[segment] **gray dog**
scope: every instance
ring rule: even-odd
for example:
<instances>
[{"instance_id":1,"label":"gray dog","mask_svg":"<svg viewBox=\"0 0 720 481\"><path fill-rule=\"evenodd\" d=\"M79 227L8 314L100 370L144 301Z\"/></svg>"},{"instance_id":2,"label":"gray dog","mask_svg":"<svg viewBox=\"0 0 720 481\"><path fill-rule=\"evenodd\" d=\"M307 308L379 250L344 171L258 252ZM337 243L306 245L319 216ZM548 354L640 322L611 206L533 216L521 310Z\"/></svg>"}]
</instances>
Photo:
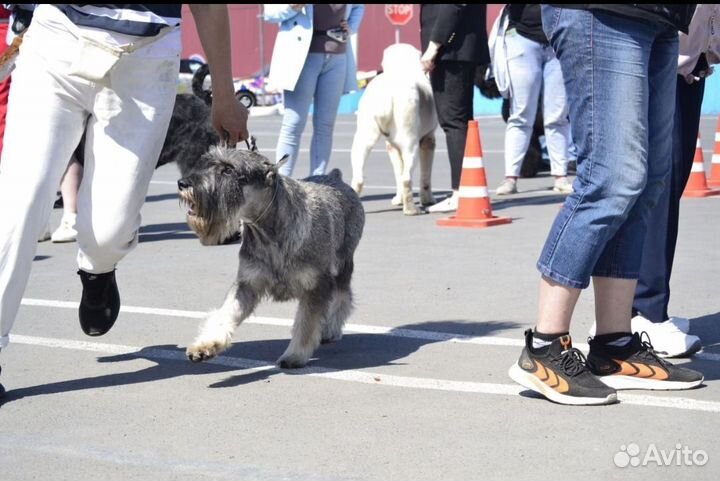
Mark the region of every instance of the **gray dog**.
<instances>
[{"instance_id":1,"label":"gray dog","mask_svg":"<svg viewBox=\"0 0 720 481\"><path fill-rule=\"evenodd\" d=\"M274 164L255 151L214 147L207 153L190 174L178 181L181 201L188 207L187 222L204 244L214 244L241 225L241 242L237 277L220 309L210 313L194 343L187 350L187 357L194 362L210 359L230 346L234 329L250 316L262 298L268 296L278 301L299 300L290 344L278 361L281 368L304 367L320 343L336 341L341 338L343 325L352 310L351 278L353 271L353 256L362 234L365 216L362 204L353 189L342 181L340 170L335 169L328 176L314 176L301 181L280 175L278 169L286 159Z\"/></svg>"}]
</instances>

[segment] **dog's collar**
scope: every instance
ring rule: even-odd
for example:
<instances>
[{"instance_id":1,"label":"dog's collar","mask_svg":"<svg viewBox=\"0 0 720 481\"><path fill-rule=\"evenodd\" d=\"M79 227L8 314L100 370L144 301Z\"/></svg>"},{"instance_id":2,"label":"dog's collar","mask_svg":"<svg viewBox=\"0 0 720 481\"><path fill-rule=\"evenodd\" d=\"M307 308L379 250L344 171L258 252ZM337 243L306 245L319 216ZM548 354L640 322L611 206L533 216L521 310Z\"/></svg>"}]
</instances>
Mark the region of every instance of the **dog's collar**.
<instances>
[{"instance_id":1,"label":"dog's collar","mask_svg":"<svg viewBox=\"0 0 720 481\"><path fill-rule=\"evenodd\" d=\"M276 198L279 187L280 180L276 178L276 185L273 194L272 198L263 211L254 221L248 221L242 220L246 224L253 225L257 225L258 222L266 215Z\"/></svg>"}]
</instances>

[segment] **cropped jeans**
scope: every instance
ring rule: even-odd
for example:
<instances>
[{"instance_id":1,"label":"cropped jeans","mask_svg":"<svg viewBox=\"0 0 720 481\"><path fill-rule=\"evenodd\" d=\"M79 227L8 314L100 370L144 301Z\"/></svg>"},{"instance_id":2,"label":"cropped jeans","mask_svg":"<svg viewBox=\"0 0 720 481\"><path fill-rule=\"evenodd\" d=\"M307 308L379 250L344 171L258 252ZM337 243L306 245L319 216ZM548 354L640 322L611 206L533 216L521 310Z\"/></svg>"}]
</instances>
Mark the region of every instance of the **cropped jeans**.
<instances>
[{"instance_id":1,"label":"cropped jeans","mask_svg":"<svg viewBox=\"0 0 720 481\"><path fill-rule=\"evenodd\" d=\"M671 166L678 44L678 31L669 26L593 11L560 8L542 5L543 26L561 64L568 98L572 135L578 150L578 167L573 193L569 195L555 220L537 263L538 270L546 277L569 288L587 288L592 276L628 279L638 279L648 215L666 185Z\"/></svg>"},{"instance_id":2,"label":"cropped jeans","mask_svg":"<svg viewBox=\"0 0 720 481\"><path fill-rule=\"evenodd\" d=\"M284 90L284 114L276 151L277 160L289 154L288 162L280 168L280 173L288 176L292 174L298 156L301 138L306 122L311 104L313 105L313 131L310 149L310 175L320 175L325 174L332 148L333 133L339 104L343 91L346 72L347 56L342 54L308 53L304 67L293 91Z\"/></svg>"}]
</instances>

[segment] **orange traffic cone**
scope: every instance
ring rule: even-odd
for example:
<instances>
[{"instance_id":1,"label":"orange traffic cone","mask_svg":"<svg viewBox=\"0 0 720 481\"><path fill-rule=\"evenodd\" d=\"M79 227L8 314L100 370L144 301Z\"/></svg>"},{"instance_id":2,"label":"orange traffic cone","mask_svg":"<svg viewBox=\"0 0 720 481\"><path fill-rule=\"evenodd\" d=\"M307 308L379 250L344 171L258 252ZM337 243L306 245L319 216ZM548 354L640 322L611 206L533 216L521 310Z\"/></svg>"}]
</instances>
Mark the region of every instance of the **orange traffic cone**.
<instances>
[{"instance_id":1,"label":"orange traffic cone","mask_svg":"<svg viewBox=\"0 0 720 481\"><path fill-rule=\"evenodd\" d=\"M719 116L715 136L714 149L712 157L711 168L710 176L708 177L707 182L708 186L715 187L720 187L720 118Z\"/></svg>"},{"instance_id":2,"label":"orange traffic cone","mask_svg":"<svg viewBox=\"0 0 720 481\"><path fill-rule=\"evenodd\" d=\"M704 197L716 195L720 195L720 190L713 190L708 188L705 174L704 159L701 144L700 137L698 136L694 158L691 172L682 197Z\"/></svg>"},{"instance_id":3,"label":"orange traffic cone","mask_svg":"<svg viewBox=\"0 0 720 481\"><path fill-rule=\"evenodd\" d=\"M512 219L508 217L497 217L492 215L491 205L488 193L486 176L482 158L482 149L480 139L478 123L476 120L469 121L459 191L458 208L455 215L437 221L437 225L445 227L486 227L510 223Z\"/></svg>"}]
</instances>

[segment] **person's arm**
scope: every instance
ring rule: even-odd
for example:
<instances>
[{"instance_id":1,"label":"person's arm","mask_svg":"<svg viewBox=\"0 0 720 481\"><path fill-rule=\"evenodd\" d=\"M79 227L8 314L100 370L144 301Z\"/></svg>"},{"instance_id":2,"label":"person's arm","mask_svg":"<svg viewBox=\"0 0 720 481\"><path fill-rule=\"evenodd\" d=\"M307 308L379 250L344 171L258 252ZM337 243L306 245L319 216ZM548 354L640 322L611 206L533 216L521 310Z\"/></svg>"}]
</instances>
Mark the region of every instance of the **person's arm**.
<instances>
[{"instance_id":1,"label":"person's arm","mask_svg":"<svg viewBox=\"0 0 720 481\"><path fill-rule=\"evenodd\" d=\"M349 15L347 21L347 25L349 29L349 34L357 33L364 15L364 4L352 4Z\"/></svg>"},{"instance_id":2,"label":"person's arm","mask_svg":"<svg viewBox=\"0 0 720 481\"><path fill-rule=\"evenodd\" d=\"M428 45L421 58L421 62L423 69L427 72L431 71L434 67L436 58L442 46L450 42L454 36L458 26L460 23L468 4L444 4L439 7L438 15L433 25Z\"/></svg>"},{"instance_id":3,"label":"person's arm","mask_svg":"<svg viewBox=\"0 0 720 481\"><path fill-rule=\"evenodd\" d=\"M203 49L207 57L212 81L212 123L222 139L227 140L229 146L235 146L236 143L249 137L247 126L248 110L235 97L231 66L230 38L230 31L229 18L226 4L189 4L194 19Z\"/></svg>"}]
</instances>

